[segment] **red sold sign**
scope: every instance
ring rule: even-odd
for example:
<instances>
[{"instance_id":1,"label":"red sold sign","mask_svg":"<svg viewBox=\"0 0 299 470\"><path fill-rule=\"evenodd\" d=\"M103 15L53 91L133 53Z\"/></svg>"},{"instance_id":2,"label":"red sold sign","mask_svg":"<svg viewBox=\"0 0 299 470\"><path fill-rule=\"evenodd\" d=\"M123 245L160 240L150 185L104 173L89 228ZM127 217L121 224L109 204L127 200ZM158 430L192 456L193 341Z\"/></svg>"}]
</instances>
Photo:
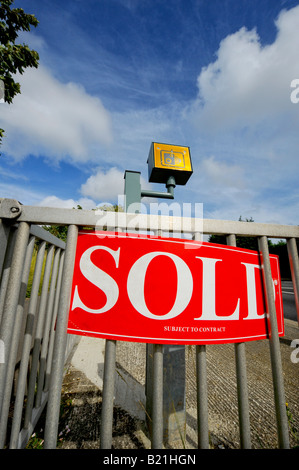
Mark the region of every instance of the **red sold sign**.
<instances>
[{"instance_id":1,"label":"red sold sign","mask_svg":"<svg viewBox=\"0 0 299 470\"><path fill-rule=\"evenodd\" d=\"M187 344L205 344L239 342L267 338L267 322L260 261L258 252L239 248L177 239L156 238L139 235L91 231L79 233L77 245L68 327L68 333L129 341L156 343ZM279 336L284 335L284 328L280 276L277 256L270 255Z\"/></svg>"}]
</instances>

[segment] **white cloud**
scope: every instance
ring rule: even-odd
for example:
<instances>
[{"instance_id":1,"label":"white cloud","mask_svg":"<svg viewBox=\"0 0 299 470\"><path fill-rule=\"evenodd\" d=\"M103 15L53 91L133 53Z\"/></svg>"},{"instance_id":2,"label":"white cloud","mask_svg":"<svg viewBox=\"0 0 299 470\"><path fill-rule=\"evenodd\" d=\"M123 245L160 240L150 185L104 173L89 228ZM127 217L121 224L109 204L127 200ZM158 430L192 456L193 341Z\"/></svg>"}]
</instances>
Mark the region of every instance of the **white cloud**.
<instances>
[{"instance_id":1,"label":"white cloud","mask_svg":"<svg viewBox=\"0 0 299 470\"><path fill-rule=\"evenodd\" d=\"M1 198L17 199L21 203L25 205L35 205L41 200L42 196L39 192L33 190L27 186L27 181L23 187L18 184L14 184L0 183L0 190Z\"/></svg>"},{"instance_id":2,"label":"white cloud","mask_svg":"<svg viewBox=\"0 0 299 470\"><path fill-rule=\"evenodd\" d=\"M215 129L255 125L270 119L271 121L279 116L295 118L298 126L298 114L291 103L290 96L291 92L290 85L293 79L299 77L298 57L299 41L299 6L287 11L282 11L277 19L276 24L278 31L276 39L271 45L262 46L258 34L255 30L249 31L243 28L233 34L226 37L220 44L217 54L217 60L203 69L198 78L199 96L196 105L196 118L200 127L208 130Z\"/></svg>"},{"instance_id":3,"label":"white cloud","mask_svg":"<svg viewBox=\"0 0 299 470\"><path fill-rule=\"evenodd\" d=\"M89 210L94 209L96 208L96 204L93 200L86 198L79 198L78 200L70 199L63 199L53 195L46 197L40 201L37 205L41 207L52 207L70 209L77 208L77 205L81 206L83 210Z\"/></svg>"},{"instance_id":4,"label":"white cloud","mask_svg":"<svg viewBox=\"0 0 299 470\"><path fill-rule=\"evenodd\" d=\"M237 165L229 165L228 163L224 162L217 161L214 156L210 156L212 157L205 158L202 163L202 169L205 175L205 177L209 179L211 184L215 187L220 187L224 190L227 190L229 188L233 188L237 190L244 189L245 185L244 176L244 169Z\"/></svg>"},{"instance_id":5,"label":"white cloud","mask_svg":"<svg viewBox=\"0 0 299 470\"><path fill-rule=\"evenodd\" d=\"M91 197L97 201L106 201L117 200L119 194L123 194L124 190L124 172L119 170L114 167L106 172L100 169L94 174L89 177L86 182L82 185L80 190L82 195Z\"/></svg>"},{"instance_id":6,"label":"white cloud","mask_svg":"<svg viewBox=\"0 0 299 470\"><path fill-rule=\"evenodd\" d=\"M81 194L86 197L90 197L97 201L97 206L106 204L107 203L116 203L123 206L124 204L124 186L125 182L124 177L124 172L112 166L108 171L104 171L100 168L96 173L90 176L80 189ZM150 189L151 185L141 176L140 177L141 189ZM143 202L148 200L144 198Z\"/></svg>"},{"instance_id":7,"label":"white cloud","mask_svg":"<svg viewBox=\"0 0 299 470\"><path fill-rule=\"evenodd\" d=\"M111 121L110 116L98 98L88 95L83 87L75 83L64 84L58 81L44 66L40 65L38 69L27 69L24 75L15 77L21 84L21 93L15 97L12 105L1 105L1 127L5 128L6 134L2 148L3 152L16 159L22 159L30 154L38 156L42 154L53 159L69 158L74 161L85 161L96 158L101 148L110 144L112 140Z\"/></svg>"}]
</instances>

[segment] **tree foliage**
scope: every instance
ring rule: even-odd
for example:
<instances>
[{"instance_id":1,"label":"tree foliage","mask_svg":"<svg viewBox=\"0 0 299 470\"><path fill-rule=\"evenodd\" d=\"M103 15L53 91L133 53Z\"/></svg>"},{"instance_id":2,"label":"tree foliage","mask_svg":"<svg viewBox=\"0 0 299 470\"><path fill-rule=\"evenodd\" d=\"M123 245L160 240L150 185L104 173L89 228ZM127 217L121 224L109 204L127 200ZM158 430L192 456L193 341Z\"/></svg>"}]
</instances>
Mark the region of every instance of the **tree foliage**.
<instances>
[{"instance_id":1,"label":"tree foliage","mask_svg":"<svg viewBox=\"0 0 299 470\"><path fill-rule=\"evenodd\" d=\"M30 31L32 26L35 27L38 25L38 21L34 15L26 13L20 8L11 8L14 0L0 0L0 78L4 85L4 101L11 104L16 94L21 93L20 83L16 82L14 76L17 72L22 74L27 67L38 67L39 56L37 52L31 49L25 44L15 44L20 31ZM3 136L4 130L0 128L0 144Z\"/></svg>"},{"instance_id":2,"label":"tree foliage","mask_svg":"<svg viewBox=\"0 0 299 470\"><path fill-rule=\"evenodd\" d=\"M43 228L52 234L65 242L67 241L68 226L64 225L53 225L49 226L43 226ZM123 212L124 210L122 206L120 205L114 204L112 205L106 204L91 210L95 210L93 211L99 210L113 212ZM76 206L78 207L72 209L82 210L82 206L78 205ZM106 227L103 227L103 230L106 230Z\"/></svg>"},{"instance_id":3,"label":"tree foliage","mask_svg":"<svg viewBox=\"0 0 299 470\"><path fill-rule=\"evenodd\" d=\"M236 237L236 243L238 247L244 248L252 250L258 250L258 245L257 238L255 237L249 237L243 236L245 237L239 236L241 237ZM208 238L210 243L222 244L226 245L226 236L222 235L212 235ZM241 216L240 215L239 220L239 221L252 222L254 222L252 218L243 220Z\"/></svg>"}]
</instances>

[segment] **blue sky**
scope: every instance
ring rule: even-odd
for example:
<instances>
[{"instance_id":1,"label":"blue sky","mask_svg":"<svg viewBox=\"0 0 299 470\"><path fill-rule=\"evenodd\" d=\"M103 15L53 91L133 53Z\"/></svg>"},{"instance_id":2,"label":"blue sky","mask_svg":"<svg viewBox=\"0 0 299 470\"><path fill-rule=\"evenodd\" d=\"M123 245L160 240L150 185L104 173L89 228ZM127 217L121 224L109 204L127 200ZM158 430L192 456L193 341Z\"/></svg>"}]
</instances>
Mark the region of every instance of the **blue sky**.
<instances>
[{"instance_id":1,"label":"blue sky","mask_svg":"<svg viewBox=\"0 0 299 470\"><path fill-rule=\"evenodd\" d=\"M238 220L239 216L266 223L299 224L298 161L299 137L299 89L290 87L293 80L299 79L299 1L287 0L15 0L14 6L36 15L40 23L31 33L21 34L18 41L27 43L40 53L39 69L28 69L20 78L22 93L15 98L12 105L0 103L0 125L6 132L0 155L0 197L14 198L27 205L73 207L79 204L88 210L107 202L117 203L124 190L124 170L141 171L143 187L148 187L147 156L152 141L190 146L194 172L186 186L176 186L175 201L181 203L203 203L203 214L205 218ZM154 189L165 190L157 185L150 185Z\"/></svg>"}]
</instances>

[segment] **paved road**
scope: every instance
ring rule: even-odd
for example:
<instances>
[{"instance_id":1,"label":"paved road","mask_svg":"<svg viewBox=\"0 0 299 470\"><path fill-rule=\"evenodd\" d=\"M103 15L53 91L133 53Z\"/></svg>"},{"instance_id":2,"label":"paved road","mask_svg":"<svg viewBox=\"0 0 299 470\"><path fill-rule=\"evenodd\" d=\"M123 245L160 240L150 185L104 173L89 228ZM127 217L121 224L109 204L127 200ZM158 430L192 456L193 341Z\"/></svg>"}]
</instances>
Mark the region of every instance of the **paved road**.
<instances>
[{"instance_id":1,"label":"paved road","mask_svg":"<svg viewBox=\"0 0 299 470\"><path fill-rule=\"evenodd\" d=\"M291 320L296 321L297 321L297 314L296 309L294 292L293 288L292 281L282 281L282 291L283 303L284 317Z\"/></svg>"},{"instance_id":2,"label":"paved road","mask_svg":"<svg viewBox=\"0 0 299 470\"><path fill-rule=\"evenodd\" d=\"M101 396L104 362L104 351L105 341L98 338L82 337L72 359L70 368L64 379L63 392L68 399L72 398L73 407L67 423L61 422L64 435L62 448L99 448L99 440L101 409ZM117 358L115 377L115 404L113 427L113 447L121 449L150 448L150 442L144 429L145 411L145 344L121 342L117 343ZM211 447L218 448L240 448L238 417L238 409L235 366L235 348L233 344L207 346L207 372L209 416L209 427ZM257 449L264 448L269 449L278 447L270 354L268 340L246 342L246 362L248 386L252 448ZM290 346L291 342L299 337L297 323L290 320L285 320L285 339L281 343L281 353L284 376L285 398L292 415L294 428L299 429L299 413L298 394L299 384L298 363L291 360L293 350ZM181 439L166 447L197 449L197 393L195 348L187 346L186 351L186 434L184 446ZM291 448L298 444L298 440L291 434Z\"/></svg>"}]
</instances>

